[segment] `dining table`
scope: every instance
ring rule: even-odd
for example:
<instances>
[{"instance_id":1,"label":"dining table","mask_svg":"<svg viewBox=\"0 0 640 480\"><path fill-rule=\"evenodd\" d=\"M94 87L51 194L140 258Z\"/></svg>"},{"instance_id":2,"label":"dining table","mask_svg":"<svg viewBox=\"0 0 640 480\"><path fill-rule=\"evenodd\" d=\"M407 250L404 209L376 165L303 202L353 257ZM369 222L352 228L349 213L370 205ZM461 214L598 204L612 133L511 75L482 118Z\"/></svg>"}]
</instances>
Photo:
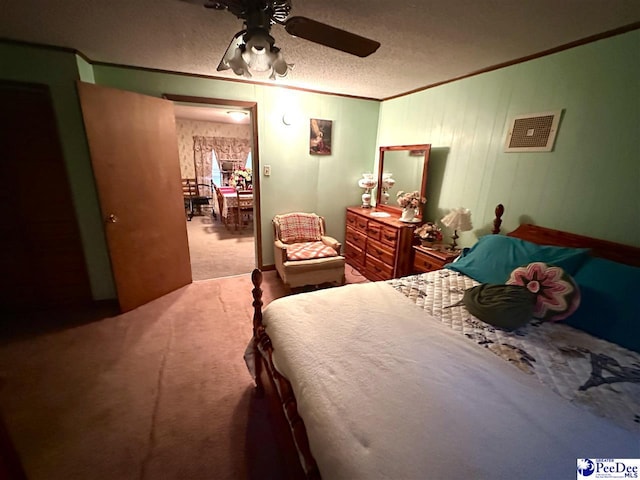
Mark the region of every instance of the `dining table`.
<instances>
[{"instance_id":1,"label":"dining table","mask_svg":"<svg viewBox=\"0 0 640 480\"><path fill-rule=\"evenodd\" d=\"M222 206L217 206L220 211L215 213L220 214L220 218L228 218L229 208L234 208L238 206L237 193L235 187L222 186L218 188L222 194L223 200Z\"/></svg>"}]
</instances>

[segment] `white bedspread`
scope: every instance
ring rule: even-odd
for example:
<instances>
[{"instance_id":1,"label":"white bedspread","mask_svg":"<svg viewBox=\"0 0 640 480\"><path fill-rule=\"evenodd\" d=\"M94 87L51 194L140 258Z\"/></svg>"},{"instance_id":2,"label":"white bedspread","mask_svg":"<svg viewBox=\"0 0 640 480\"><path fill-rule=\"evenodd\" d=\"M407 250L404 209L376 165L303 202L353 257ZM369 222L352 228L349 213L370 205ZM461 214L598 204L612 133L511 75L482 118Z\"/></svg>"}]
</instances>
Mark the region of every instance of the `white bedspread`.
<instances>
[{"instance_id":1,"label":"white bedspread","mask_svg":"<svg viewBox=\"0 0 640 480\"><path fill-rule=\"evenodd\" d=\"M493 354L427 317L427 313L386 283L355 284L275 300L264 310L264 322L273 344L276 368L290 380L306 427L312 451L324 479L546 479L575 478L577 458L640 458L640 435L622 429L572 405L540 384L535 378L520 371Z\"/></svg>"}]
</instances>

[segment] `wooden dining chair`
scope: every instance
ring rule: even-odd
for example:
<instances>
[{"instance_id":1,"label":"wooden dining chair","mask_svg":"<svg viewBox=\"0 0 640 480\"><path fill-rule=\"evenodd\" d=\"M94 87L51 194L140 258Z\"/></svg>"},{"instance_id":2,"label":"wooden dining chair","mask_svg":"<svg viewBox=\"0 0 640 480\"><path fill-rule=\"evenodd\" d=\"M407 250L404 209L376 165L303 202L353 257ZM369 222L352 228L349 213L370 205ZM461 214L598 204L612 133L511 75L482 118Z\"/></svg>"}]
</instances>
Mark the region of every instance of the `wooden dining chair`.
<instances>
[{"instance_id":1,"label":"wooden dining chair","mask_svg":"<svg viewBox=\"0 0 640 480\"><path fill-rule=\"evenodd\" d=\"M238 228L244 228L253 222L253 190L236 190L237 200L237 224Z\"/></svg>"},{"instance_id":2,"label":"wooden dining chair","mask_svg":"<svg viewBox=\"0 0 640 480\"><path fill-rule=\"evenodd\" d=\"M197 195L193 203L196 210L196 214L204 214L205 211L210 212L212 216L212 218L216 218L215 210L213 207L214 192L212 187L212 183L197 183Z\"/></svg>"},{"instance_id":3,"label":"wooden dining chair","mask_svg":"<svg viewBox=\"0 0 640 480\"><path fill-rule=\"evenodd\" d=\"M196 179L194 178L182 178L182 187L185 212L188 221L190 221L195 214L195 209L194 200L198 195Z\"/></svg>"},{"instance_id":4,"label":"wooden dining chair","mask_svg":"<svg viewBox=\"0 0 640 480\"><path fill-rule=\"evenodd\" d=\"M212 197L211 185L197 183L196 178L182 178L182 186L185 211L188 222L196 215L202 214L203 209L211 206Z\"/></svg>"}]
</instances>

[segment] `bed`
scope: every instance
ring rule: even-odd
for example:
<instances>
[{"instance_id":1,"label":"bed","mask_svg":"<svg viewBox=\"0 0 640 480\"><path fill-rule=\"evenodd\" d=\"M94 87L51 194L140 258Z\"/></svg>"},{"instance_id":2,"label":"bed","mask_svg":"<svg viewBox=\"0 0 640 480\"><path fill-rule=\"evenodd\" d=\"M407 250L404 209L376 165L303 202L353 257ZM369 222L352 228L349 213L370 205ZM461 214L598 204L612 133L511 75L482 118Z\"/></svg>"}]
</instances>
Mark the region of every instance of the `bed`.
<instances>
[{"instance_id":1,"label":"bed","mask_svg":"<svg viewBox=\"0 0 640 480\"><path fill-rule=\"evenodd\" d=\"M288 478L362 479L383 478L574 478L578 458L640 458L640 298L634 290L640 283L640 249L532 225L522 225L506 235L488 235L444 269L387 281L350 285L276 299L262 311L260 270L253 271L253 366L258 392L268 397ZM571 314L558 321L532 319L512 330L492 326L469 313L462 297L473 287L505 283L515 268L534 263L559 266L577 288Z\"/></svg>"}]
</instances>

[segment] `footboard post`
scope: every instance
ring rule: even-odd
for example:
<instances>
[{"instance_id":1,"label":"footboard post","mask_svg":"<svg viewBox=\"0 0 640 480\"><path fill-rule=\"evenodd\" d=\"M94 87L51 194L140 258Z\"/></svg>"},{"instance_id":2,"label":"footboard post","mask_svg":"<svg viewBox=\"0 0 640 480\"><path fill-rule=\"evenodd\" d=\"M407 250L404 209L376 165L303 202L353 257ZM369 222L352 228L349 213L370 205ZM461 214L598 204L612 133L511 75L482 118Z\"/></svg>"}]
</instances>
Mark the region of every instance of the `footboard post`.
<instances>
[{"instance_id":1,"label":"footboard post","mask_svg":"<svg viewBox=\"0 0 640 480\"><path fill-rule=\"evenodd\" d=\"M261 271L258 269L254 269L251 276L252 283L254 287L252 290L253 300L252 305L254 309L253 320L253 342L256 383L257 394L261 396L264 394L264 388L261 377L261 370L263 365L260 352L258 347L260 339L259 338L261 333L264 333L264 327L262 324L262 306L263 306L261 285L263 276Z\"/></svg>"}]
</instances>

